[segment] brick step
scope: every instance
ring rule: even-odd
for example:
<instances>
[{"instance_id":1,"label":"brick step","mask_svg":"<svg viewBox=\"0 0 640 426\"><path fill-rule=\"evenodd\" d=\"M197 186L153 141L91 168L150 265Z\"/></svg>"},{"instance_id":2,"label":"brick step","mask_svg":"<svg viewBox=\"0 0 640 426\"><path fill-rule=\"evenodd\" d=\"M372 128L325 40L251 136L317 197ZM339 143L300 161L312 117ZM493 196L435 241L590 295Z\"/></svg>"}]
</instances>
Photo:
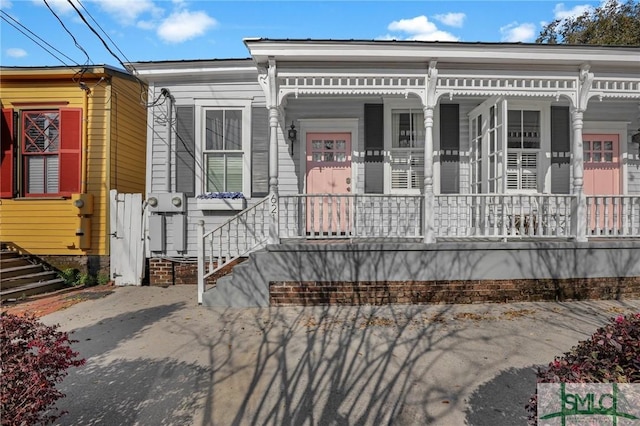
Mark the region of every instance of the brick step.
<instances>
[{"instance_id":1,"label":"brick step","mask_svg":"<svg viewBox=\"0 0 640 426\"><path fill-rule=\"evenodd\" d=\"M42 272L43 266L38 264L34 265L35 264L27 264L29 265L6 268L2 268L2 279L5 279L33 273Z\"/></svg>"},{"instance_id":2,"label":"brick step","mask_svg":"<svg viewBox=\"0 0 640 426\"><path fill-rule=\"evenodd\" d=\"M40 282L27 284L17 287L0 291L0 300L7 301L18 300L36 294L55 291L64 288L66 285L63 279L57 278L51 280Z\"/></svg>"},{"instance_id":3,"label":"brick step","mask_svg":"<svg viewBox=\"0 0 640 426\"><path fill-rule=\"evenodd\" d=\"M35 283L52 280L59 277L56 271L43 271L35 273L26 274L8 278L3 277L0 281L1 285L0 286L4 290L32 283Z\"/></svg>"}]
</instances>

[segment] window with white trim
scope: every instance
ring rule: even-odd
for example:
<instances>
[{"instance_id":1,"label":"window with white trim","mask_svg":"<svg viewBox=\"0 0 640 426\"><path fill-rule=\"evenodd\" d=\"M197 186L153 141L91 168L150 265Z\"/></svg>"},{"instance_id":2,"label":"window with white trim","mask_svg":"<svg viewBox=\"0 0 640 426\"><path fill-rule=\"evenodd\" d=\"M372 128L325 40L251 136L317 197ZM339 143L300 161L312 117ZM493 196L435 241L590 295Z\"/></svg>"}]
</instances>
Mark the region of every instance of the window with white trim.
<instances>
[{"instance_id":1,"label":"window with white trim","mask_svg":"<svg viewBox=\"0 0 640 426\"><path fill-rule=\"evenodd\" d=\"M206 192L242 192L243 186L243 163L242 136L242 111L237 109L217 109L205 111L205 146L204 150L206 173L206 182L205 186Z\"/></svg>"},{"instance_id":2,"label":"window with white trim","mask_svg":"<svg viewBox=\"0 0 640 426\"><path fill-rule=\"evenodd\" d=\"M240 192L248 199L251 193L251 101L237 100L205 100L196 102L196 126L199 136L196 142L196 149L197 157L202 159L202 168L196 168L196 186L200 188L199 193L220 192Z\"/></svg>"},{"instance_id":3,"label":"window with white trim","mask_svg":"<svg viewBox=\"0 0 640 426\"><path fill-rule=\"evenodd\" d=\"M507 190L529 190L536 191L538 186L538 161L541 145L541 112L534 110L509 109L508 113L507 134Z\"/></svg>"},{"instance_id":4,"label":"window with white trim","mask_svg":"<svg viewBox=\"0 0 640 426\"><path fill-rule=\"evenodd\" d=\"M423 187L424 175L424 162L425 130L423 113L410 110L393 110L391 114L391 149L390 153L391 175L391 189L419 190Z\"/></svg>"}]
</instances>

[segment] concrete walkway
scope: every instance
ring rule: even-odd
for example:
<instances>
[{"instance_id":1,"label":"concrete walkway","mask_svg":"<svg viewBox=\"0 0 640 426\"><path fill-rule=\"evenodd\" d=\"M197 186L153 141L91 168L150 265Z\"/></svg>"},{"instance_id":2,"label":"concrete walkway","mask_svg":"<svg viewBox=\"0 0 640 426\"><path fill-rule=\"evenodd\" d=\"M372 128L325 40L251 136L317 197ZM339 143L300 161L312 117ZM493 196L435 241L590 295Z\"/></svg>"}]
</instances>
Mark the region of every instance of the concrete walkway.
<instances>
[{"instance_id":1,"label":"concrete walkway","mask_svg":"<svg viewBox=\"0 0 640 426\"><path fill-rule=\"evenodd\" d=\"M534 366L548 363L591 334L610 317L623 313L640 311L640 301L417 306L214 309L196 305L196 286L176 286L168 288L126 287L98 299L85 301L44 317L43 321L73 332L75 347L87 360L86 366L73 371L59 387L68 395L57 406L69 412L58 423L72 425L378 425L383 424L406 425L509 425L526 424L525 404L535 389Z\"/></svg>"}]
</instances>

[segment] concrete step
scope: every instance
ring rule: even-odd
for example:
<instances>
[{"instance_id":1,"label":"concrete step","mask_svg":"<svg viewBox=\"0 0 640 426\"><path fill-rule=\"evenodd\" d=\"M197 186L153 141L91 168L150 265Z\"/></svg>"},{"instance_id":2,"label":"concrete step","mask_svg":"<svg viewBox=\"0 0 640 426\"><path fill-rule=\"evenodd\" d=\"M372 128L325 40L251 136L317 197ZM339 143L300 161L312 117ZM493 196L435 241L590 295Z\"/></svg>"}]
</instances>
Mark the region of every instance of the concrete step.
<instances>
[{"instance_id":1,"label":"concrete step","mask_svg":"<svg viewBox=\"0 0 640 426\"><path fill-rule=\"evenodd\" d=\"M27 284L9 289L3 289L0 292L0 300L5 301L17 300L25 298L32 295L55 291L64 288L66 285L63 279L57 278L51 280L40 282Z\"/></svg>"},{"instance_id":2,"label":"concrete step","mask_svg":"<svg viewBox=\"0 0 640 426\"><path fill-rule=\"evenodd\" d=\"M2 280L23 275L31 274L35 273L42 272L43 266L39 264L27 264L29 265L11 267L2 269Z\"/></svg>"},{"instance_id":3,"label":"concrete step","mask_svg":"<svg viewBox=\"0 0 640 426\"><path fill-rule=\"evenodd\" d=\"M45 281L52 280L59 277L56 271L44 271L35 273L26 274L8 278L3 278L0 281L0 286L3 290L17 287L23 285Z\"/></svg>"}]
</instances>

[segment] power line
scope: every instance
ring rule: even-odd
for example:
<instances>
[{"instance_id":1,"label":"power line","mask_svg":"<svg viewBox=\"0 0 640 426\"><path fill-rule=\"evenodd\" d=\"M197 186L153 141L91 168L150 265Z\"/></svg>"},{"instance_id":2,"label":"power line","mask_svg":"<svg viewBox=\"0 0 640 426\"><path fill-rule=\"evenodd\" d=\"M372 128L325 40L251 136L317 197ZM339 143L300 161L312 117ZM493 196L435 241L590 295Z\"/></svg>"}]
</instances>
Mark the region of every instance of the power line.
<instances>
[{"instance_id":1,"label":"power line","mask_svg":"<svg viewBox=\"0 0 640 426\"><path fill-rule=\"evenodd\" d=\"M101 26L97 21L91 14L89 11L80 0L76 0L77 2L87 14L91 19L98 27L102 32L109 40L117 50L124 58L128 63L132 62L126 55L118 46L115 42L109 35ZM135 70L135 68L131 65L129 66Z\"/></svg>"},{"instance_id":2,"label":"power line","mask_svg":"<svg viewBox=\"0 0 640 426\"><path fill-rule=\"evenodd\" d=\"M81 66L74 61L74 60L50 44L26 27L2 10L0 10L3 15L0 16L3 20L13 27L18 31L24 35L56 59L62 63L66 66L70 66L44 46L33 38L28 34L23 31L23 29L27 31L32 35L55 51L69 60L76 65ZM13 22L9 21L7 17L11 19ZM17 27L20 26L21 28Z\"/></svg>"},{"instance_id":3,"label":"power line","mask_svg":"<svg viewBox=\"0 0 640 426\"><path fill-rule=\"evenodd\" d=\"M76 47L82 51L85 55L87 59L88 60L84 63L87 64L93 62L84 48L79 44L74 36L70 31L65 25L61 19L50 6L47 1L48 0L43 0L45 4L50 11L56 18L68 34L70 35L74 42Z\"/></svg>"},{"instance_id":4,"label":"power line","mask_svg":"<svg viewBox=\"0 0 640 426\"><path fill-rule=\"evenodd\" d=\"M124 69L128 71L128 69L121 59L114 53L105 41L101 36L91 25L86 19L82 13L71 0L67 0L68 2L73 8L77 13L82 20L87 26L98 38L102 43L107 50L120 64Z\"/></svg>"}]
</instances>

